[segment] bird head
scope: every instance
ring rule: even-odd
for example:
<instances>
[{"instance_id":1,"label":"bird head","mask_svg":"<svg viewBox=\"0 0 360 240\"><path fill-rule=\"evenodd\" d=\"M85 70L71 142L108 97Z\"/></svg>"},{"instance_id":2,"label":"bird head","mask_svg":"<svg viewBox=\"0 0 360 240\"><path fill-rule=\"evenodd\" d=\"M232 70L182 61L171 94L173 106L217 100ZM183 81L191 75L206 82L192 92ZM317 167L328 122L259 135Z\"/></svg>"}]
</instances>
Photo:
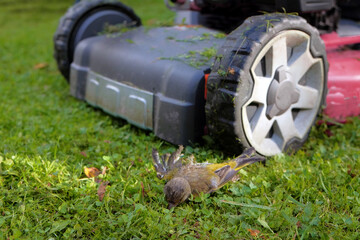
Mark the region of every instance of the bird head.
<instances>
[{"instance_id":1,"label":"bird head","mask_svg":"<svg viewBox=\"0 0 360 240\"><path fill-rule=\"evenodd\" d=\"M168 204L168 209L175 207L179 204L183 202L190 196L191 192L191 188L188 182L185 178L180 177L176 177L167 182L164 188L164 191L166 199L169 205Z\"/></svg>"}]
</instances>

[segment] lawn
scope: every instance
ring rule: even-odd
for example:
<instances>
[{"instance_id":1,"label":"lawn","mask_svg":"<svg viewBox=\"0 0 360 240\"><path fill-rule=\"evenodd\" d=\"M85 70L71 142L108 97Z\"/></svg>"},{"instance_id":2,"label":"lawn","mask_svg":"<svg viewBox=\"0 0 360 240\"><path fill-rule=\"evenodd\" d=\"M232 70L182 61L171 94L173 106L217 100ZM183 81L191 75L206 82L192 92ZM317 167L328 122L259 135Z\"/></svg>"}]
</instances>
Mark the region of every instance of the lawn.
<instances>
[{"instance_id":1,"label":"lawn","mask_svg":"<svg viewBox=\"0 0 360 240\"><path fill-rule=\"evenodd\" d=\"M163 153L173 151L178 147L161 140L151 133L132 126L122 120L113 118L70 96L69 86L58 71L53 56L52 36L56 29L59 19L74 1L38 0L0 0L0 208L0 239L156 239L360 239L360 118L350 118L346 124L316 125L304 147L293 156L281 155L268 159L266 165L254 164L242 170L238 181L227 185L215 193L194 198L169 211L162 192L164 182L156 178L151 159L151 150L154 146ZM171 21L173 13L166 9L162 0L128 0L123 2L133 7L147 26ZM185 155L195 154L197 161L221 162L230 158L212 145L194 145L185 149ZM99 181L84 174L84 167L108 168L106 173L99 176L100 181L109 181L103 200L98 197Z\"/></svg>"}]
</instances>

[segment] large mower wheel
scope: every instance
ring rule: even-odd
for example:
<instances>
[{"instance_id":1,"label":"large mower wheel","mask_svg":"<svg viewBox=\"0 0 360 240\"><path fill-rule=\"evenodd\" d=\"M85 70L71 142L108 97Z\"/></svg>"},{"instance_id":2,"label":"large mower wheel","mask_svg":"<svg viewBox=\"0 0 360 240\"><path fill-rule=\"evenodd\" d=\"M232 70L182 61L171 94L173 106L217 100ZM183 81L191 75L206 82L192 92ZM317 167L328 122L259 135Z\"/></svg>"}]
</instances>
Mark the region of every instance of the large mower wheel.
<instances>
[{"instance_id":1,"label":"large mower wheel","mask_svg":"<svg viewBox=\"0 0 360 240\"><path fill-rule=\"evenodd\" d=\"M271 156L283 152L290 153L299 149L306 140L319 112L324 104L327 90L327 78L328 66L324 44L319 35L318 31L307 23L303 18L297 16L284 14L267 14L249 18L238 28L229 35L217 54L216 59L207 83L207 92L206 115L210 132L224 147L233 152L241 152L244 147L254 147L259 154L266 156Z\"/></svg>"},{"instance_id":2,"label":"large mower wheel","mask_svg":"<svg viewBox=\"0 0 360 240\"><path fill-rule=\"evenodd\" d=\"M74 51L76 46L81 40L98 35L99 33L103 31L106 24L110 25L123 24L131 24L131 26L137 26L141 25L141 20L134 12L132 9L119 2L111 0L93 0L89 1L81 1L69 8L65 15L61 18L56 32L54 35L54 50L55 48L54 56L57 62L58 67L63 76L69 81L70 64L73 60Z\"/></svg>"}]
</instances>

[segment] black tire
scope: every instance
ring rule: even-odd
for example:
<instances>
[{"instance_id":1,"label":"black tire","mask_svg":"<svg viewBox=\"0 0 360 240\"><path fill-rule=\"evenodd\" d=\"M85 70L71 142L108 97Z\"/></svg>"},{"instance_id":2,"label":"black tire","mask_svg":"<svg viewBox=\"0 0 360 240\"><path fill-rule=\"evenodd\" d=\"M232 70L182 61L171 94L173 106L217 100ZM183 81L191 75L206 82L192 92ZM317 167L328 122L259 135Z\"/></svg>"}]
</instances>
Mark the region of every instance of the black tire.
<instances>
[{"instance_id":1,"label":"black tire","mask_svg":"<svg viewBox=\"0 0 360 240\"><path fill-rule=\"evenodd\" d=\"M105 24L110 24L112 25L124 23L133 23L132 26L141 26L141 19L135 14L133 10L120 2L112 0L92 0L90 1L81 1L70 7L64 16L60 19L58 27L54 35L54 57L57 62L58 68L64 77L69 81L70 64L73 60L74 51L76 46L81 40L94 36L103 31Z\"/></svg>"},{"instance_id":2,"label":"black tire","mask_svg":"<svg viewBox=\"0 0 360 240\"><path fill-rule=\"evenodd\" d=\"M234 153L238 153L247 147L253 146L260 155L271 156L281 152L291 153L299 149L306 140L319 112L324 104L327 91L327 78L328 66L324 44L319 35L318 31L307 23L304 19L298 16L283 14L267 14L249 18L238 28L228 35L222 47L218 50L214 65L207 81L207 100L205 108L208 128L211 135L225 148ZM284 58L275 57L274 49L281 53ZM312 63L299 65L299 61L305 59ZM292 123L281 125L287 119L292 119ZM306 101L305 95L311 99L311 104ZM284 44L286 50L278 51ZM265 128L263 129L260 121L264 122ZM295 129L293 131L290 124L294 124ZM290 133L285 132L285 125ZM310 66L305 72L304 68L309 65ZM304 70L304 75L300 77L295 74L301 75ZM287 61L278 61L283 58Z\"/></svg>"}]
</instances>

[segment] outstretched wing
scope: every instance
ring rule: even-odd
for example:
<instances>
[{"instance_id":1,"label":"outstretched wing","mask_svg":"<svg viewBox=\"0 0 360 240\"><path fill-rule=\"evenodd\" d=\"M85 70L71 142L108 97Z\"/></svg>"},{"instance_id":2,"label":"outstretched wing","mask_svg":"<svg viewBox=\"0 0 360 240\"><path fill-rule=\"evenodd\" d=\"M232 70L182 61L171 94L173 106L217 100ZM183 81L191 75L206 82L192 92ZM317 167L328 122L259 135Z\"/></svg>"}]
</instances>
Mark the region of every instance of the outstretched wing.
<instances>
[{"instance_id":1,"label":"outstretched wing","mask_svg":"<svg viewBox=\"0 0 360 240\"><path fill-rule=\"evenodd\" d=\"M265 159L264 157L257 155L256 156L256 152L254 148L247 148L241 155L234 159L227 162L227 164L213 172L220 178L219 180L219 184L218 188L222 187L224 184L233 179L240 169L250 164L260 161L264 161ZM215 165L213 166L217 166L219 165Z\"/></svg>"},{"instance_id":2,"label":"outstretched wing","mask_svg":"<svg viewBox=\"0 0 360 240\"><path fill-rule=\"evenodd\" d=\"M237 174L239 170L236 170L232 169L230 165L227 165L215 171L214 173L219 176L220 180L219 181L218 188L222 187L224 184L233 179L236 174Z\"/></svg>"},{"instance_id":3,"label":"outstretched wing","mask_svg":"<svg viewBox=\"0 0 360 240\"><path fill-rule=\"evenodd\" d=\"M230 161L235 161L236 163L235 170L239 170L244 167L250 164L261 161L265 161L266 160L263 156L257 155L255 150L252 146L251 148L246 149L241 155Z\"/></svg>"},{"instance_id":4,"label":"outstretched wing","mask_svg":"<svg viewBox=\"0 0 360 240\"><path fill-rule=\"evenodd\" d=\"M160 179L164 178L171 170L182 167L182 162L180 158L183 147L181 144L178 149L174 152L171 154L167 153L161 156L159 154L157 150L158 149L153 149L152 153L153 161L154 166L157 173L157 177Z\"/></svg>"}]
</instances>

